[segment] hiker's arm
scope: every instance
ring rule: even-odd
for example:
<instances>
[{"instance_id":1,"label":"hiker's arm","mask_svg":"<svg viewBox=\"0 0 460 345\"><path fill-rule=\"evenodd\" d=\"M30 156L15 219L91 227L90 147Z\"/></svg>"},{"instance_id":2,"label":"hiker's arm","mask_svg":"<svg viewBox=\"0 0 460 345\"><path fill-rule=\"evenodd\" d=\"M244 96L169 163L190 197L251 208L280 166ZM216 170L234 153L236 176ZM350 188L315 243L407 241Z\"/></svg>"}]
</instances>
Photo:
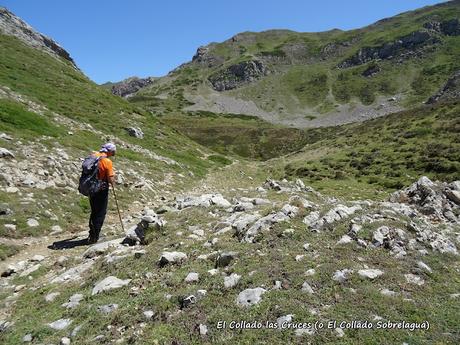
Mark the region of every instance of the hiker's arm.
<instances>
[{"instance_id":1,"label":"hiker's arm","mask_svg":"<svg viewBox=\"0 0 460 345\"><path fill-rule=\"evenodd\" d=\"M115 176L108 176L108 181L110 185L114 186L115 184Z\"/></svg>"}]
</instances>

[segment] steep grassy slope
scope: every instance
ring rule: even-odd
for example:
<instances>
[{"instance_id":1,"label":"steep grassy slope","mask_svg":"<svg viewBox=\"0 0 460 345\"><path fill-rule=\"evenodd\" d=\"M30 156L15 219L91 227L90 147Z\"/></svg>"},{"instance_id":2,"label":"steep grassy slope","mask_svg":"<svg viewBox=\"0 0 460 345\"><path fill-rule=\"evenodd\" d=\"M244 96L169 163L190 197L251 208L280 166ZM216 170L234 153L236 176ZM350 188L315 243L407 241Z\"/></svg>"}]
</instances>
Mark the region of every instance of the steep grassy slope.
<instances>
[{"instance_id":1,"label":"steep grassy slope","mask_svg":"<svg viewBox=\"0 0 460 345\"><path fill-rule=\"evenodd\" d=\"M300 33L284 30L276 30L257 33L248 32L239 34L222 43L214 43L199 49L192 62L183 65L138 93L139 98L132 98L133 102L149 100L149 109L158 113L170 113L188 106L193 110L207 110L215 112L240 113L258 116L268 120L301 127L321 125L321 120L310 122L325 115L335 115L335 123L343 123L357 120L347 118L347 114L354 112L368 113L367 118L414 106L424 101L442 85L452 73L460 69L460 30L446 30L447 25L457 25L460 14L460 1L453 1L394 16L361 29L346 31L335 30L319 33ZM224 91L215 91L212 82L217 79ZM403 47L397 42L405 42Z\"/></svg>"},{"instance_id":2,"label":"steep grassy slope","mask_svg":"<svg viewBox=\"0 0 460 345\"><path fill-rule=\"evenodd\" d=\"M50 112L54 112L81 123L87 123L97 130L101 130L134 144L139 144L148 149L155 149L159 154L163 153L173 156L179 160L183 159L184 163L188 160L193 158L177 149L189 147L196 156L200 155L196 149L196 145L177 135L170 129L160 123L148 113L132 106L124 100L114 96L99 87L64 61L60 61L40 51L32 49L13 37L0 35L2 49L0 53L0 59L2 63L0 69L0 84L26 97L32 101L45 106ZM128 135L124 128L131 125L141 127L145 134L145 140L140 141ZM92 145L85 145L86 149ZM157 139L161 138L161 143Z\"/></svg>"},{"instance_id":3,"label":"steep grassy slope","mask_svg":"<svg viewBox=\"0 0 460 345\"><path fill-rule=\"evenodd\" d=\"M145 200L166 192L167 188L180 189L198 177L202 177L207 171L228 163L218 159L207 159L212 153L158 120L151 114L104 90L91 81L67 61L30 47L13 36L0 35L0 131L5 137L0 138L0 146L11 151L15 156L15 160L1 159L2 171L0 203L13 212L0 217L0 236L19 237L48 233L52 225L59 225L65 230L75 229L86 224L88 201L75 193L80 170L80 159L99 147L104 141L112 140L120 146L114 163L119 176L119 197L122 205L128 206L134 201ZM144 133L144 139L128 136L125 127L139 127ZM40 219L40 227L29 227L26 223L29 218ZM16 225L15 231L7 230L4 224ZM58 219L49 219L47 212L55 213Z\"/></svg>"}]
</instances>

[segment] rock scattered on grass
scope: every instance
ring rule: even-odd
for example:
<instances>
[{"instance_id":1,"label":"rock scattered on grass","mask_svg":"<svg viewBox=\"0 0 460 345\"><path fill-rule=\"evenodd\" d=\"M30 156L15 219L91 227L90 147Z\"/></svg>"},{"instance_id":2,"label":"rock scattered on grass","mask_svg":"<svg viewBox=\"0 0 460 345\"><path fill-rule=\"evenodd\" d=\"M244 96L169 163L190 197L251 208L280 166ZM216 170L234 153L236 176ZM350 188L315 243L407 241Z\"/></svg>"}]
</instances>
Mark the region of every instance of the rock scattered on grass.
<instances>
[{"instance_id":1,"label":"rock scattered on grass","mask_svg":"<svg viewBox=\"0 0 460 345\"><path fill-rule=\"evenodd\" d=\"M131 279L128 279L122 280L118 278L113 276L109 276L104 279L96 284L93 289L92 291L92 295L95 295L105 291L120 288L130 283Z\"/></svg>"},{"instance_id":2,"label":"rock scattered on grass","mask_svg":"<svg viewBox=\"0 0 460 345\"><path fill-rule=\"evenodd\" d=\"M256 288L243 290L244 291L240 292L237 298L237 304L240 305L247 307L250 306L257 304L261 301L261 297L267 290L263 288L259 287Z\"/></svg>"}]
</instances>

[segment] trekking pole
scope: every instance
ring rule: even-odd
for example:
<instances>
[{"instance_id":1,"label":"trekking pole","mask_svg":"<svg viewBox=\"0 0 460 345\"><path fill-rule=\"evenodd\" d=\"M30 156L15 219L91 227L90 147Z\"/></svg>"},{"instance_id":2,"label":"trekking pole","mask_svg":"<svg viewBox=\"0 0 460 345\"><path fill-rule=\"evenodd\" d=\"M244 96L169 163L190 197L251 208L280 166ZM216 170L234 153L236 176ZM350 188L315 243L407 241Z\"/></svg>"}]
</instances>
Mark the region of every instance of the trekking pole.
<instances>
[{"instance_id":1,"label":"trekking pole","mask_svg":"<svg viewBox=\"0 0 460 345\"><path fill-rule=\"evenodd\" d=\"M124 226L122 220L120 211L117 198L114 185L112 183L112 188L114 196L117 209L119 217L119 218L123 232L125 232Z\"/></svg>"}]
</instances>

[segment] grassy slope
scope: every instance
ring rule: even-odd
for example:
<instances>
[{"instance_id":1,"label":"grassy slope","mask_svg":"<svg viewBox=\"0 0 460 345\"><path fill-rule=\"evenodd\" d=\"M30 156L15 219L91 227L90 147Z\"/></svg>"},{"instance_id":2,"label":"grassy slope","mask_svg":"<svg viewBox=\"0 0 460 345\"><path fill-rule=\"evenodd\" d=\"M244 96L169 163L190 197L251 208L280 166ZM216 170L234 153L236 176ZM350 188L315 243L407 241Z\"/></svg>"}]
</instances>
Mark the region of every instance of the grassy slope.
<instances>
[{"instance_id":1,"label":"grassy slope","mask_svg":"<svg viewBox=\"0 0 460 345\"><path fill-rule=\"evenodd\" d=\"M310 132L319 131L320 140L307 145L299 152L279 160L286 176L295 176L304 178L309 183L319 186L329 186L328 189L343 188L348 184L361 183L369 189L394 189L410 183L419 176L424 174L436 179L447 181L457 180L460 172L460 135L460 105L456 103L448 103L435 106L427 106L394 114L362 123L326 129L310 130Z\"/></svg>"},{"instance_id":2,"label":"grassy slope","mask_svg":"<svg viewBox=\"0 0 460 345\"><path fill-rule=\"evenodd\" d=\"M208 170L227 164L221 159L205 159L206 149L161 122L151 114L106 91L92 82L81 73L70 66L66 61L58 60L45 53L31 48L13 37L0 35L0 87L6 87L34 103L31 107L26 101L20 103L16 99L0 98L0 131L12 136L14 141L2 141L0 145L16 153L18 161L26 159L19 151L18 143L19 139L23 144L31 142L39 143L49 150L61 147L71 155L72 162L96 149L108 138L118 138L129 144L138 145L155 153L176 160L179 165L168 165L160 161L147 157L131 148L122 149L117 156L115 166L125 171L133 168L140 169L142 175L154 181L161 181L170 175L182 174L185 178L177 179L175 188L181 188L197 177L203 176ZM71 214L74 218L60 217L59 224L65 229L69 228L69 221L73 223L85 224L87 216L83 198L80 200L66 190L60 192L50 189L43 190L21 187L22 192L32 193L40 200L34 208L24 204L21 195L0 192L0 201L8 204L14 211L14 215L0 218L0 224L11 223L18 225L16 234L7 233L1 225L0 236L13 236L36 235L49 229L55 223L42 216L45 209L50 208L60 214ZM128 205L141 196L122 189L120 193L120 203ZM141 140L129 136L124 129L127 126L141 127L146 137ZM26 227L25 223L29 217L42 217L40 230ZM56 120L56 113L64 119L76 121L74 126ZM38 115L33 109L41 107L42 115ZM51 205L44 204L42 200L49 200ZM80 171L75 171L75 181L78 177ZM89 123L93 128L84 127ZM72 131L73 135L68 135L68 131Z\"/></svg>"},{"instance_id":3,"label":"grassy slope","mask_svg":"<svg viewBox=\"0 0 460 345\"><path fill-rule=\"evenodd\" d=\"M13 37L0 35L0 43L2 47L0 54L0 84L8 87L12 90L25 96L29 99L45 106L52 112L56 112L69 118L80 122L90 124L96 129L107 132L126 141L140 145L147 149L151 149L159 154L163 154L186 164L190 163L190 169L202 170L206 167L206 163L201 164L195 157L200 156L197 145L178 134L169 127L165 126L149 113L134 106L122 99L114 96L91 81L81 73L66 63L25 45ZM145 134L145 139L141 141L129 136L123 128L134 123L142 128ZM85 142L81 145L86 149L95 148L90 144ZM18 128L17 133L21 133L23 128ZM74 147L72 142L69 146Z\"/></svg>"}]
</instances>

